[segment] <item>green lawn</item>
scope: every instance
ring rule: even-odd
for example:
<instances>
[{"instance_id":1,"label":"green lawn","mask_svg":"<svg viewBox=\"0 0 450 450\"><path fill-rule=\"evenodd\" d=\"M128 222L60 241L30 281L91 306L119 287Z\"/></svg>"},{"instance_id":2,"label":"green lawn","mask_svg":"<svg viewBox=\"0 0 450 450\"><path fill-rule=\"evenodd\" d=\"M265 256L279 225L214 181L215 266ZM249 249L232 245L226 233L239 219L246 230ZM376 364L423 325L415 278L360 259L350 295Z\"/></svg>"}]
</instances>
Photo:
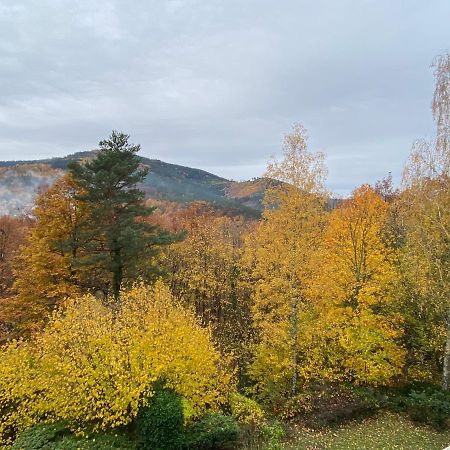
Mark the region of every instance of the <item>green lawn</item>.
<instances>
[{"instance_id":1,"label":"green lawn","mask_svg":"<svg viewBox=\"0 0 450 450\"><path fill-rule=\"evenodd\" d=\"M307 430L299 428L294 431L295 435L287 449L292 450L322 450L326 449L339 450L388 450L393 449L416 450L441 450L450 445L450 431L438 432L432 429L414 424L402 416L391 414L384 414L377 417L358 422L351 423L337 428L320 431Z\"/></svg>"}]
</instances>

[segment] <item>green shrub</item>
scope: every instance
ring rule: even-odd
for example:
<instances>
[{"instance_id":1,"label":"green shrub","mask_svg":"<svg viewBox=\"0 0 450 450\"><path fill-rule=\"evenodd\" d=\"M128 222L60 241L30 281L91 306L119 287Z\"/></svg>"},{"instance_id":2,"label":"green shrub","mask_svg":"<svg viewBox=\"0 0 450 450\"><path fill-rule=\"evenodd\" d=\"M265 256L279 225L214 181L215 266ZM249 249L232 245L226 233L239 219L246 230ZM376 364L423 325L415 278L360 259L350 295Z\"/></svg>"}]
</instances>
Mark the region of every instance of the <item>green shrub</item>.
<instances>
[{"instance_id":1,"label":"green shrub","mask_svg":"<svg viewBox=\"0 0 450 450\"><path fill-rule=\"evenodd\" d=\"M14 443L12 449L17 450L107 450L111 449L128 450L136 448L135 444L127 438L127 437L122 431L103 433L97 433L84 437L79 437L72 434L66 429L61 422L56 424L39 424L23 431L18 437Z\"/></svg>"},{"instance_id":2,"label":"green shrub","mask_svg":"<svg viewBox=\"0 0 450 450\"><path fill-rule=\"evenodd\" d=\"M172 390L163 387L157 384L154 395L147 406L141 409L136 419L136 433L139 444L142 448L156 450L176 450L180 449L182 445L184 424L182 399L177 393Z\"/></svg>"},{"instance_id":3,"label":"green shrub","mask_svg":"<svg viewBox=\"0 0 450 450\"><path fill-rule=\"evenodd\" d=\"M413 420L429 424L438 428L444 428L450 424L450 393L436 389L436 390L414 391L416 390L411 391L406 400L407 412Z\"/></svg>"},{"instance_id":4,"label":"green shrub","mask_svg":"<svg viewBox=\"0 0 450 450\"><path fill-rule=\"evenodd\" d=\"M124 450L136 450L136 444L127 438L125 434L109 432L107 433L99 433L83 438L72 435L64 436L61 440L57 441L53 447L49 447L53 450L107 450L111 449Z\"/></svg>"},{"instance_id":5,"label":"green shrub","mask_svg":"<svg viewBox=\"0 0 450 450\"><path fill-rule=\"evenodd\" d=\"M444 391L435 385L424 383L412 383L385 390L382 403L383 407L394 412L407 414L412 420L433 426L436 428L443 428L450 427L450 392Z\"/></svg>"},{"instance_id":6,"label":"green shrub","mask_svg":"<svg viewBox=\"0 0 450 450\"><path fill-rule=\"evenodd\" d=\"M234 417L224 415L219 413L209 413L204 416L198 421L190 425L186 430L184 442L184 448L192 450L218 450L235 449L238 438L239 429Z\"/></svg>"},{"instance_id":7,"label":"green shrub","mask_svg":"<svg viewBox=\"0 0 450 450\"><path fill-rule=\"evenodd\" d=\"M264 439L266 443L266 450L280 450L284 448L284 445L282 444L282 440L285 434L284 430L279 422L275 422L273 423L264 425L262 432Z\"/></svg>"},{"instance_id":8,"label":"green shrub","mask_svg":"<svg viewBox=\"0 0 450 450\"><path fill-rule=\"evenodd\" d=\"M33 450L53 448L52 445L65 434L69 432L65 428L64 424L60 423L56 423L54 424L39 424L31 427L23 431L19 434L12 447L15 450Z\"/></svg>"}]
</instances>

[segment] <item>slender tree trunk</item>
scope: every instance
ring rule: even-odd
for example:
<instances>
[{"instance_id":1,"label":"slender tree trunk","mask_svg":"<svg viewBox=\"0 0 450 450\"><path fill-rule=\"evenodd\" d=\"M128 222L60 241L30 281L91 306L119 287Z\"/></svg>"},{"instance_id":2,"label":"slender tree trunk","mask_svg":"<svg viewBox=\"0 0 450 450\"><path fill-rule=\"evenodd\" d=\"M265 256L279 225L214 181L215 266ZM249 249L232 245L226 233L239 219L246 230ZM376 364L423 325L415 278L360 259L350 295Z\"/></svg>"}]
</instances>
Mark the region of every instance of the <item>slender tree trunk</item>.
<instances>
[{"instance_id":1,"label":"slender tree trunk","mask_svg":"<svg viewBox=\"0 0 450 450\"><path fill-rule=\"evenodd\" d=\"M122 259L121 250L116 244L115 246L113 256L114 260L113 281L113 292L114 298L116 303L118 303L120 294L120 290L123 276L123 266Z\"/></svg>"},{"instance_id":2,"label":"slender tree trunk","mask_svg":"<svg viewBox=\"0 0 450 450\"><path fill-rule=\"evenodd\" d=\"M450 386L450 307L448 311L447 322L447 339L444 353L443 370L443 390L449 390Z\"/></svg>"},{"instance_id":3,"label":"slender tree trunk","mask_svg":"<svg viewBox=\"0 0 450 450\"><path fill-rule=\"evenodd\" d=\"M298 364L298 356L297 341L298 337L297 310L297 299L293 299L291 305L291 329L292 351L292 360L293 370L291 384L291 395L295 397L297 390L297 384L298 372L297 368Z\"/></svg>"}]
</instances>

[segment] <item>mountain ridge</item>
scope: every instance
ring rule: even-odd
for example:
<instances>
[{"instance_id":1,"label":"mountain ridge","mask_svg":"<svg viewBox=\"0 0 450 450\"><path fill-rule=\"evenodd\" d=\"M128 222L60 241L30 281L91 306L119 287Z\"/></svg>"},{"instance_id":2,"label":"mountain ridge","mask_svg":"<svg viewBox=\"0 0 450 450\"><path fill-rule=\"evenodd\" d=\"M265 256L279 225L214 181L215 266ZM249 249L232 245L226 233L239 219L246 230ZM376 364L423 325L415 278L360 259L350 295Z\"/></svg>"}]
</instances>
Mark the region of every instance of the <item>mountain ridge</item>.
<instances>
[{"instance_id":1,"label":"mountain ridge","mask_svg":"<svg viewBox=\"0 0 450 450\"><path fill-rule=\"evenodd\" d=\"M196 201L210 202L213 206L226 209L237 214L257 217L262 209L262 200L269 181L261 178L240 182L229 180L201 169L193 168L146 157L139 156L141 163L149 169L149 173L140 187L145 193L146 197L180 203L188 203ZM78 161L95 157L96 150L77 152L66 156L34 160L0 161L0 214L7 214L20 215L31 211L36 193L40 190L50 185L67 170L68 164L73 161Z\"/></svg>"}]
</instances>

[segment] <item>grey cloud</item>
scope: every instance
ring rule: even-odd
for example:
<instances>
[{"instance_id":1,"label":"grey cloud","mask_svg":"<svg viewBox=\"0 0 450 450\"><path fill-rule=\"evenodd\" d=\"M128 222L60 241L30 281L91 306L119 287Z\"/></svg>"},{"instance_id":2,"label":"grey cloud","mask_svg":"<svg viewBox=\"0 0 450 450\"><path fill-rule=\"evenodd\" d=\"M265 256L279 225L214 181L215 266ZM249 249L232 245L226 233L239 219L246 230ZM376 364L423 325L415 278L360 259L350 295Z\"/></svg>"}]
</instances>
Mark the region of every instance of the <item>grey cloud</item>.
<instances>
[{"instance_id":1,"label":"grey cloud","mask_svg":"<svg viewBox=\"0 0 450 450\"><path fill-rule=\"evenodd\" d=\"M238 179L259 176L269 155L279 152L281 139L294 121L301 121L309 130L312 148L324 150L329 157L329 187L344 194L362 182L373 181L391 170L397 178L413 139L433 133L429 108L434 82L429 66L434 55L446 50L450 41L450 3L446 0L314 1L226 0L133 1L43 0L0 0L0 159L20 159L54 156L91 148L114 128L131 133L133 141L141 143L144 155L214 171L220 175Z\"/></svg>"}]
</instances>

